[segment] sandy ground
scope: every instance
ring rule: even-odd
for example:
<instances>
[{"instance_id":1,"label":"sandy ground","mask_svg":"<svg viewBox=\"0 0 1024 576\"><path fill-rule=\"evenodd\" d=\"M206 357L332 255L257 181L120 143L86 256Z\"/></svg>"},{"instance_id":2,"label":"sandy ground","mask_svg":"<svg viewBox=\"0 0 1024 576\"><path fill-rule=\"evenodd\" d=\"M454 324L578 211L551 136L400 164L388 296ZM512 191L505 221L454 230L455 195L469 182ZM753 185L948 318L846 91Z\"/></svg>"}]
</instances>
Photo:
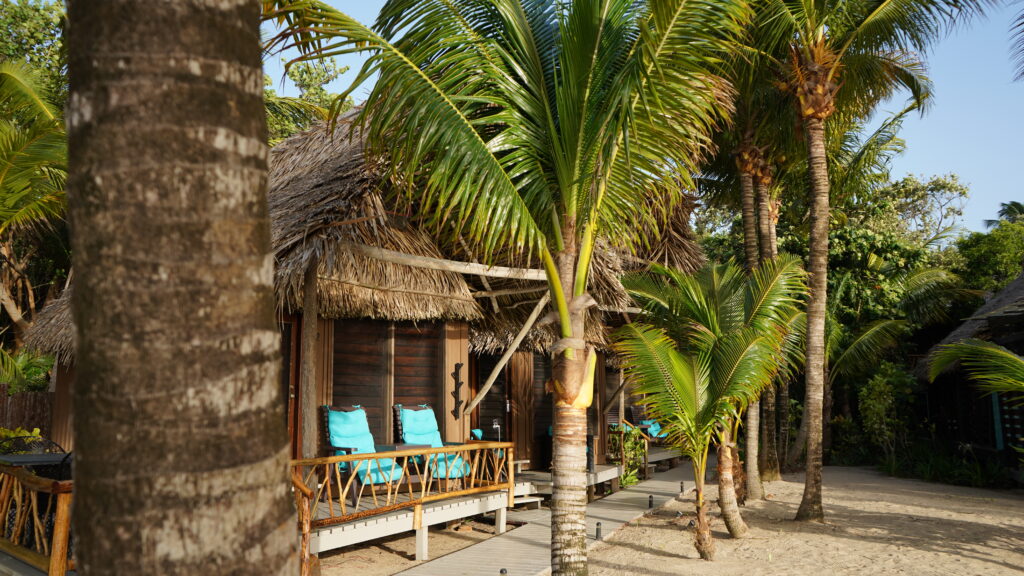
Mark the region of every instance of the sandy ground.
<instances>
[{"instance_id":1,"label":"sandy ground","mask_svg":"<svg viewBox=\"0 0 1024 576\"><path fill-rule=\"evenodd\" d=\"M990 491L890 478L870 469L829 467L824 470L826 524L792 522L802 494L802 475L794 475L766 485L768 500L748 503L741 511L751 530L744 539L731 540L717 514L712 525L716 543L716 559L712 562L700 561L693 547L691 533L684 528L693 515L692 491L686 501L677 500L619 530L590 554L591 576L638 574L657 576L692 575L803 575L824 576L833 574L984 575L1024 574L1024 491Z\"/></svg>"},{"instance_id":2,"label":"sandy ground","mask_svg":"<svg viewBox=\"0 0 1024 576\"><path fill-rule=\"evenodd\" d=\"M418 564L415 560L415 539L411 532L326 553L320 556L322 576L386 576L406 570ZM441 526L431 527L429 535L429 558L434 559L494 536L494 523L470 521L463 524L459 531ZM508 525L508 529L514 529L513 525Z\"/></svg>"}]
</instances>

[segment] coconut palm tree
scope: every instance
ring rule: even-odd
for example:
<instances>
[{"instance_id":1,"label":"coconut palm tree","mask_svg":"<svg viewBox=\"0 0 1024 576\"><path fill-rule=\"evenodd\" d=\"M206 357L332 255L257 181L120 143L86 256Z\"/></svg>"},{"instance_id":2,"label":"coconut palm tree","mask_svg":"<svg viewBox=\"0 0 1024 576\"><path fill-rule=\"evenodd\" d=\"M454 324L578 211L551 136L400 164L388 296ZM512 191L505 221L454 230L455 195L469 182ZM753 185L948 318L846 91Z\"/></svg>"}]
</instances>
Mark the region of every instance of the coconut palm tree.
<instances>
[{"instance_id":1,"label":"coconut palm tree","mask_svg":"<svg viewBox=\"0 0 1024 576\"><path fill-rule=\"evenodd\" d=\"M1000 203L1000 208L998 212L998 219L994 220L985 220L984 222L986 227L991 228L1003 221L1014 222L1024 222L1024 203L1017 201L1010 201L1008 202Z\"/></svg>"},{"instance_id":2,"label":"coconut palm tree","mask_svg":"<svg viewBox=\"0 0 1024 576\"><path fill-rule=\"evenodd\" d=\"M0 233L10 228L32 226L61 218L65 207L64 184L66 178L66 136L60 107L51 100L39 73L20 61L0 62L0 188Z\"/></svg>"},{"instance_id":3,"label":"coconut palm tree","mask_svg":"<svg viewBox=\"0 0 1024 576\"><path fill-rule=\"evenodd\" d=\"M629 246L663 218L711 145L711 134L726 118L731 91L720 70L748 16L746 4L737 0L711 2L610 0L566 2L551 0L389 0L372 29L321 2L266 1L265 16L286 26L277 41L296 43L308 59L359 51L369 56L355 83L380 75L358 117L367 135L368 150L418 204L421 217L444 234L459 235L485 260L499 252L524 254L543 264L561 337L552 347L555 403L551 566L555 574L586 574L585 513L585 455L586 407L591 403L596 355L583 340L587 311L594 303L587 290L591 263L599 237L616 246Z\"/></svg>"},{"instance_id":4,"label":"coconut palm tree","mask_svg":"<svg viewBox=\"0 0 1024 576\"><path fill-rule=\"evenodd\" d=\"M780 368L778 357L785 338L785 320L796 310L803 287L803 274L797 259L787 256L763 265L748 275L735 264L709 265L691 276L656 266L650 275L628 278L625 282L630 293L644 306L645 323L629 324L617 333L616 351L622 355L627 376L635 383L654 417L664 424L670 441L691 458L697 483L697 548L702 558L712 559L713 551L704 500L704 477L710 443L715 437L719 445L719 504L731 536L740 537L748 530L731 495L731 424L773 379Z\"/></svg>"},{"instance_id":5,"label":"coconut palm tree","mask_svg":"<svg viewBox=\"0 0 1024 576\"><path fill-rule=\"evenodd\" d=\"M68 6L68 65L71 82L68 113L69 201L75 279L72 306L77 335L74 405L74 533L77 570L83 574L286 574L294 571L296 511L288 491L288 442L280 391L280 338L274 317L273 264L266 196L267 172L266 120L263 114L258 4L233 0L184 0L152 3L146 0L75 1Z\"/></svg>"},{"instance_id":6,"label":"coconut palm tree","mask_svg":"<svg viewBox=\"0 0 1024 576\"><path fill-rule=\"evenodd\" d=\"M823 520L824 514L821 502L822 408L825 382L824 361L829 213L829 171L826 152L826 123L837 109L853 118L866 118L878 102L902 87L910 91L914 101L924 102L931 91L919 58L942 33L947 23L978 11L984 2L963 2L959 0L841 0L829 3L800 0L769 0L760 12L758 26L764 26L770 53L778 54L784 89L792 95L806 136L810 185L810 228L808 270L811 276L808 321L805 419L809 419L808 458L804 495L796 517L800 520Z\"/></svg>"}]
</instances>

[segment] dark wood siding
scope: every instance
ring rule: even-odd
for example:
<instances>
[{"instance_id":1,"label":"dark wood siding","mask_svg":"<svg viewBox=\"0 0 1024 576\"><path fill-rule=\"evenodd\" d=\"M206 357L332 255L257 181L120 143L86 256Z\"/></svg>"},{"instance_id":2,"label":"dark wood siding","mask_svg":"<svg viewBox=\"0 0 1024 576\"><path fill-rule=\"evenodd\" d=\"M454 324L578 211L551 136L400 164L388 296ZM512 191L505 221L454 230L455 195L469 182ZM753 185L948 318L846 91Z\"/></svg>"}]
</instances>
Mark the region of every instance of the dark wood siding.
<instances>
[{"instance_id":1,"label":"dark wood siding","mask_svg":"<svg viewBox=\"0 0 1024 576\"><path fill-rule=\"evenodd\" d=\"M498 436L498 430L492 426L496 420L500 426L502 440L508 440L508 427L506 421L506 373L504 369L478 407L479 412L478 425L486 439L496 440ZM496 365L499 357L495 355L478 355L476 359L476 374L475 390L480 390Z\"/></svg>"},{"instance_id":2,"label":"dark wood siding","mask_svg":"<svg viewBox=\"0 0 1024 576\"><path fill-rule=\"evenodd\" d=\"M441 324L420 322L416 324L408 323L400 323L395 325L394 400L396 404L411 405L428 404L436 409L441 399L441 369L440 362L443 346L441 328ZM443 421L440 414L435 414L439 422Z\"/></svg>"},{"instance_id":3,"label":"dark wood siding","mask_svg":"<svg viewBox=\"0 0 1024 576\"><path fill-rule=\"evenodd\" d=\"M389 363L387 346L389 326L386 322L367 320L339 320L335 322L334 363L332 406L361 405L366 410L370 429L377 443L385 443L387 427L390 421L387 415L386 395Z\"/></svg>"}]
</instances>

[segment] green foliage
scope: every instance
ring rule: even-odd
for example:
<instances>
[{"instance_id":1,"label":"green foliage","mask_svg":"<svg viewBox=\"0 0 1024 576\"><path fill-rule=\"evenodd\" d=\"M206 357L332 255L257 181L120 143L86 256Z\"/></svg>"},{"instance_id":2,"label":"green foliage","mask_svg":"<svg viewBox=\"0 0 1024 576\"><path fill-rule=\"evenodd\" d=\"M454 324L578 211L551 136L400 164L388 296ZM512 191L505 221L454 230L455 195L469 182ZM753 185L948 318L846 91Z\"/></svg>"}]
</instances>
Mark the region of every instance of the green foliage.
<instances>
[{"instance_id":1,"label":"green foliage","mask_svg":"<svg viewBox=\"0 0 1024 576\"><path fill-rule=\"evenodd\" d=\"M925 247L949 236L962 220L964 207L969 196L969 188L960 182L956 174L948 174L943 176L932 176L926 182L912 175L877 188L869 198L854 198L843 208L848 216L857 223L879 233L893 233L912 246Z\"/></svg>"},{"instance_id":2,"label":"green foliage","mask_svg":"<svg viewBox=\"0 0 1024 576\"><path fill-rule=\"evenodd\" d=\"M620 483L622 487L628 487L639 482L643 470L647 448L647 444L641 431L637 427L630 426L625 428L622 434L614 433L609 435L609 454L613 456L624 454L619 442L624 445L624 451L625 459L624 463L620 463L623 467L623 473L620 477ZM619 427L613 427L613 431L617 431Z\"/></svg>"},{"instance_id":3,"label":"green foliage","mask_svg":"<svg viewBox=\"0 0 1024 576\"><path fill-rule=\"evenodd\" d=\"M49 375L53 367L54 361L52 356L35 354L25 350L20 350L12 354L0 348L0 382L7 384L7 391L9 395L25 392L33 392L46 391L49 384Z\"/></svg>"},{"instance_id":4,"label":"green foliage","mask_svg":"<svg viewBox=\"0 0 1024 576\"><path fill-rule=\"evenodd\" d=\"M48 92L54 95L54 101L63 102L67 91L67 81L64 70L63 39L64 3L59 1L39 0L6 0L0 3L0 61L20 61L39 71L43 76L43 84Z\"/></svg>"},{"instance_id":5,"label":"green foliage","mask_svg":"<svg viewBox=\"0 0 1024 576\"><path fill-rule=\"evenodd\" d=\"M897 365L884 361L875 374L859 392L859 406L863 429L866 439L872 444L882 449L884 461L890 465L894 465L898 448L905 446L910 423L903 419L909 412L915 381L914 377Z\"/></svg>"},{"instance_id":6,"label":"green foliage","mask_svg":"<svg viewBox=\"0 0 1024 576\"><path fill-rule=\"evenodd\" d=\"M650 275L627 277L624 282L630 292L645 308L645 318L654 325L631 323L617 331L615 349L621 355L626 375L636 386L635 393L646 395L643 400L653 417L661 423L670 444L678 447L693 460L697 475L703 474L708 448L713 437L770 383L784 366L781 357L786 323L804 292L803 273L795 258L783 256L762 266L749 276L733 263L707 266L693 276L655 266Z\"/></svg>"},{"instance_id":7,"label":"green foliage","mask_svg":"<svg viewBox=\"0 0 1024 576\"><path fill-rule=\"evenodd\" d=\"M277 42L296 42L309 59L357 50L369 56L351 88L379 74L361 114L371 151L381 155L397 181L418 184L413 191L431 225L464 237L487 259L498 251L529 252L547 260L571 234L582 253L576 266L574 295L584 292L597 231L619 245L637 243L643 231L655 229L679 197L680 184L689 185L715 128L725 119L727 98L720 79L723 59L730 54L749 14L746 3L735 1L696 4L682 0L585 2L502 2L397 0L386 3L373 30L321 2L302 3L280 0L265 2L264 16L286 24ZM567 304L555 289L553 299L565 317ZM552 286L558 286L558 272L549 261Z\"/></svg>"},{"instance_id":8,"label":"green foliage","mask_svg":"<svg viewBox=\"0 0 1024 576\"><path fill-rule=\"evenodd\" d=\"M988 457L979 457L969 445L960 445L954 449L931 438L915 439L898 453L897 461L883 465L885 471L893 476L917 478L933 482L976 487L1009 487L1013 485L1009 469L997 459Z\"/></svg>"},{"instance_id":9,"label":"green foliage","mask_svg":"<svg viewBox=\"0 0 1024 576\"><path fill-rule=\"evenodd\" d=\"M1000 207L997 220L985 220L986 226L990 228L995 226L1004 221L1013 223L1020 222L1024 222L1024 203L1017 201L1011 201L1000 203Z\"/></svg>"},{"instance_id":10,"label":"green foliage","mask_svg":"<svg viewBox=\"0 0 1024 576\"><path fill-rule=\"evenodd\" d=\"M828 464L843 466L870 465L877 463L877 449L867 440L861 427L856 419L838 415L830 423L832 438L832 444L828 456Z\"/></svg>"},{"instance_id":11,"label":"green foliage","mask_svg":"<svg viewBox=\"0 0 1024 576\"><path fill-rule=\"evenodd\" d=\"M272 85L272 81L268 76L264 76L264 99L268 117L269 144L273 145L326 119L328 110L339 96L328 92L325 86L348 71L348 67L338 67L333 57L321 61L301 62L288 68L287 76L301 92L297 98L278 96ZM351 99L347 98L337 105L339 112L347 111L352 105Z\"/></svg>"},{"instance_id":12,"label":"green foliage","mask_svg":"<svg viewBox=\"0 0 1024 576\"><path fill-rule=\"evenodd\" d=\"M929 376L932 381L955 363L959 363L980 388L989 392L1003 393L1009 395L1010 402L1016 404L1024 404L1024 358L997 344L976 339L968 339L963 341L939 347L930 357Z\"/></svg>"},{"instance_id":13,"label":"green foliage","mask_svg":"<svg viewBox=\"0 0 1024 576\"><path fill-rule=\"evenodd\" d=\"M1021 273L1024 262L1024 222L1001 221L987 233L975 232L956 240L956 246L963 258L962 266L956 271L971 288L989 291L998 291Z\"/></svg>"},{"instance_id":14,"label":"green foliage","mask_svg":"<svg viewBox=\"0 0 1024 576\"><path fill-rule=\"evenodd\" d=\"M0 119L0 230L49 224L61 218L65 203L64 185L66 180L67 146L63 120L59 108L41 83L41 78L37 71L18 61L0 62L0 109L7 111Z\"/></svg>"},{"instance_id":15,"label":"green foliage","mask_svg":"<svg viewBox=\"0 0 1024 576\"><path fill-rule=\"evenodd\" d=\"M41 432L39 428L33 428L31 431L21 427L14 429L9 429L0 427L0 440L4 440L9 438L29 436L36 437L41 437Z\"/></svg>"}]
</instances>

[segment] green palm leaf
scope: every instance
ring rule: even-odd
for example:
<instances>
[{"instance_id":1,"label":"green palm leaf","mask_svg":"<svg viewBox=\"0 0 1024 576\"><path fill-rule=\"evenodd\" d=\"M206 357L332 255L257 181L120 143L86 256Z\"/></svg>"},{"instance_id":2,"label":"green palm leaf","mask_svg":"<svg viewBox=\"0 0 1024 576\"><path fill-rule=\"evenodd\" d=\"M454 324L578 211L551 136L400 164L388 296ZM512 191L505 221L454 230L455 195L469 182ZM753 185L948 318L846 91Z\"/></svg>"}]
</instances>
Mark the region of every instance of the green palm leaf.
<instances>
[{"instance_id":1,"label":"green palm leaf","mask_svg":"<svg viewBox=\"0 0 1024 576\"><path fill-rule=\"evenodd\" d=\"M1008 394L1015 405L1024 405L1024 359L1005 348L990 342L974 339L969 339L957 343L941 346L929 358L929 377L932 382L943 372L958 363L965 369L971 379L976 381L981 389L991 392Z\"/></svg>"},{"instance_id":2,"label":"green palm leaf","mask_svg":"<svg viewBox=\"0 0 1024 576\"><path fill-rule=\"evenodd\" d=\"M830 384L843 377L876 366L883 354L898 343L898 339L907 330L907 322L902 320L880 320L872 323L860 331L846 344L836 351L839 355L829 362L829 371L828 376Z\"/></svg>"}]
</instances>

